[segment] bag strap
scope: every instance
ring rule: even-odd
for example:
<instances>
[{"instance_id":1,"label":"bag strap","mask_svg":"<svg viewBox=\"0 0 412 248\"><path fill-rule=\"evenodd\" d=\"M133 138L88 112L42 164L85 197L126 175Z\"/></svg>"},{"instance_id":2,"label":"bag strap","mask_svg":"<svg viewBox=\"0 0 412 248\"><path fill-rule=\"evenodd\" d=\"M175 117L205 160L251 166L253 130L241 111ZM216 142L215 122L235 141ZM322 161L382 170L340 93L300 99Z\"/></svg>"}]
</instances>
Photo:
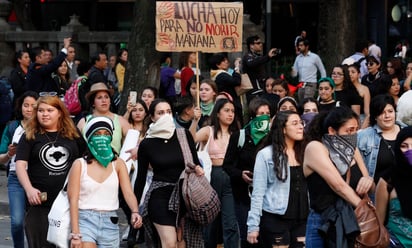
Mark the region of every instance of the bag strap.
<instances>
[{"instance_id":1,"label":"bag strap","mask_svg":"<svg viewBox=\"0 0 412 248\"><path fill-rule=\"evenodd\" d=\"M193 163L193 159L191 151L188 143L186 134L185 129L181 128L176 128L177 136L179 143L183 153L185 164L186 167L188 167L188 163L194 164Z\"/></svg>"},{"instance_id":2,"label":"bag strap","mask_svg":"<svg viewBox=\"0 0 412 248\"><path fill-rule=\"evenodd\" d=\"M241 129L239 130L240 134L239 132L239 137L237 146L239 149L243 148L244 142L245 144L245 129Z\"/></svg>"}]
</instances>

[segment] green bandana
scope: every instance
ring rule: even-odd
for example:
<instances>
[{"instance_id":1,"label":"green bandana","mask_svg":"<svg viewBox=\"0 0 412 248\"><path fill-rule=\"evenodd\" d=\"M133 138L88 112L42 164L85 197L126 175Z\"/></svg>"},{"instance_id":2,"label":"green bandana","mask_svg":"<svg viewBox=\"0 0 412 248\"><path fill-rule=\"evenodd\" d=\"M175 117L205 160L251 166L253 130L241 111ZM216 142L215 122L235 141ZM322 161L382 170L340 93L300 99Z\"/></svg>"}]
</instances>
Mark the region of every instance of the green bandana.
<instances>
[{"instance_id":1,"label":"green bandana","mask_svg":"<svg viewBox=\"0 0 412 248\"><path fill-rule=\"evenodd\" d=\"M252 139L255 145L256 145L267 135L269 131L270 117L269 115L260 115L251 120L248 125L250 126Z\"/></svg>"},{"instance_id":2,"label":"green bandana","mask_svg":"<svg viewBox=\"0 0 412 248\"><path fill-rule=\"evenodd\" d=\"M107 168L108 165L112 160L114 156L111 146L111 143L112 137L108 135L92 135L89 139L88 143L88 147L93 155L100 164L106 168Z\"/></svg>"},{"instance_id":3,"label":"green bandana","mask_svg":"<svg viewBox=\"0 0 412 248\"><path fill-rule=\"evenodd\" d=\"M200 106L202 115L205 116L210 116L214 106L214 102L212 102L208 104L201 102L200 101Z\"/></svg>"}]
</instances>

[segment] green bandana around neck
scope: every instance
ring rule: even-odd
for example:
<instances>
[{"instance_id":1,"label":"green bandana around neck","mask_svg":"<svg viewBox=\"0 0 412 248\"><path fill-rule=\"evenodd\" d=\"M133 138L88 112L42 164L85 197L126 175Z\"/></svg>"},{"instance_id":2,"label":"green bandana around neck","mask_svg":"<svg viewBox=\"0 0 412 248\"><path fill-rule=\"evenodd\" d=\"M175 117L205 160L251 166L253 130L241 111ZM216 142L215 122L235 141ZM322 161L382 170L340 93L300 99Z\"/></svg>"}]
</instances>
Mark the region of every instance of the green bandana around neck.
<instances>
[{"instance_id":1,"label":"green bandana around neck","mask_svg":"<svg viewBox=\"0 0 412 248\"><path fill-rule=\"evenodd\" d=\"M267 135L269 131L270 117L269 115L260 115L251 120L248 125L250 126L251 132L251 136L254 143L256 145Z\"/></svg>"},{"instance_id":2,"label":"green bandana around neck","mask_svg":"<svg viewBox=\"0 0 412 248\"><path fill-rule=\"evenodd\" d=\"M201 111L203 116L210 116L214 106L214 102L208 103L208 104L201 102L200 103Z\"/></svg>"},{"instance_id":3,"label":"green bandana around neck","mask_svg":"<svg viewBox=\"0 0 412 248\"><path fill-rule=\"evenodd\" d=\"M93 155L96 159L103 167L107 168L108 165L112 160L114 156L111 146L111 136L107 135L92 135L89 139L88 143L88 147Z\"/></svg>"}]
</instances>

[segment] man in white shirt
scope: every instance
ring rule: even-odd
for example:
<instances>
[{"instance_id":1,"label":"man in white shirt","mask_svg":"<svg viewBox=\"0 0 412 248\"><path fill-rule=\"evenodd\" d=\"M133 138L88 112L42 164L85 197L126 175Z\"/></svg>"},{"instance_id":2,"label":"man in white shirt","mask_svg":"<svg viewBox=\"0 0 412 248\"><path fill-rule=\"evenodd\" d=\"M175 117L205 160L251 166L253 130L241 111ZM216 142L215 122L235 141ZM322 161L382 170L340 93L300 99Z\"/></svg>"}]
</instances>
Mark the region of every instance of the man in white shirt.
<instances>
[{"instance_id":1,"label":"man in white shirt","mask_svg":"<svg viewBox=\"0 0 412 248\"><path fill-rule=\"evenodd\" d=\"M77 65L75 61L75 55L76 55L75 51L75 47L71 44L68 48L67 51L66 62L69 68L70 72L70 82L74 82L78 77L77 70Z\"/></svg>"},{"instance_id":2,"label":"man in white shirt","mask_svg":"<svg viewBox=\"0 0 412 248\"><path fill-rule=\"evenodd\" d=\"M381 58L381 48L375 44L375 41L371 40L369 40L368 45L369 46L368 49L368 54L370 55L377 56L375 57Z\"/></svg>"},{"instance_id":3,"label":"man in white shirt","mask_svg":"<svg viewBox=\"0 0 412 248\"><path fill-rule=\"evenodd\" d=\"M292 68L291 76L294 77L299 76L299 82L303 82L303 87L299 89L298 93L299 101L302 102L306 98L310 97L314 97L317 89L317 74L319 70L321 77L326 77L326 71L322 62L319 56L309 50L309 41L302 39L298 41L299 53L296 58L294 64Z\"/></svg>"}]
</instances>

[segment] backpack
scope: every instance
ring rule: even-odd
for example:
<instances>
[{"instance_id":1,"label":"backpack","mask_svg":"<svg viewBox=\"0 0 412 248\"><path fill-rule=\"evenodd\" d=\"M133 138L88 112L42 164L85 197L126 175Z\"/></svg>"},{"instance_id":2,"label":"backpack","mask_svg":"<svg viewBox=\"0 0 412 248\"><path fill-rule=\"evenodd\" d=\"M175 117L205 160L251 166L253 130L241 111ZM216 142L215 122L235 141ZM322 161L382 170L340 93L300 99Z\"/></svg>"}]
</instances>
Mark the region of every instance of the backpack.
<instances>
[{"instance_id":1,"label":"backpack","mask_svg":"<svg viewBox=\"0 0 412 248\"><path fill-rule=\"evenodd\" d=\"M0 124L5 124L12 118L13 112L13 98L14 96L11 85L8 80L8 78L3 76L4 77L0 77Z\"/></svg>"},{"instance_id":2,"label":"backpack","mask_svg":"<svg viewBox=\"0 0 412 248\"><path fill-rule=\"evenodd\" d=\"M186 207L189 218L201 225L206 225L211 223L218 215L220 213L221 205L218 195L204 175L198 176L195 171L196 165L193 164L193 157L187 140L186 131L182 128L177 128L176 130L179 143L183 153L185 162L185 168L180 177L182 183L181 190L182 198Z\"/></svg>"},{"instance_id":3,"label":"backpack","mask_svg":"<svg viewBox=\"0 0 412 248\"><path fill-rule=\"evenodd\" d=\"M81 103L79 97L79 89L82 85L87 79L87 77L85 76L81 76L74 81L66 92L64 96L64 102L68 110L72 115L76 115L80 113L82 109L81 107Z\"/></svg>"}]
</instances>

